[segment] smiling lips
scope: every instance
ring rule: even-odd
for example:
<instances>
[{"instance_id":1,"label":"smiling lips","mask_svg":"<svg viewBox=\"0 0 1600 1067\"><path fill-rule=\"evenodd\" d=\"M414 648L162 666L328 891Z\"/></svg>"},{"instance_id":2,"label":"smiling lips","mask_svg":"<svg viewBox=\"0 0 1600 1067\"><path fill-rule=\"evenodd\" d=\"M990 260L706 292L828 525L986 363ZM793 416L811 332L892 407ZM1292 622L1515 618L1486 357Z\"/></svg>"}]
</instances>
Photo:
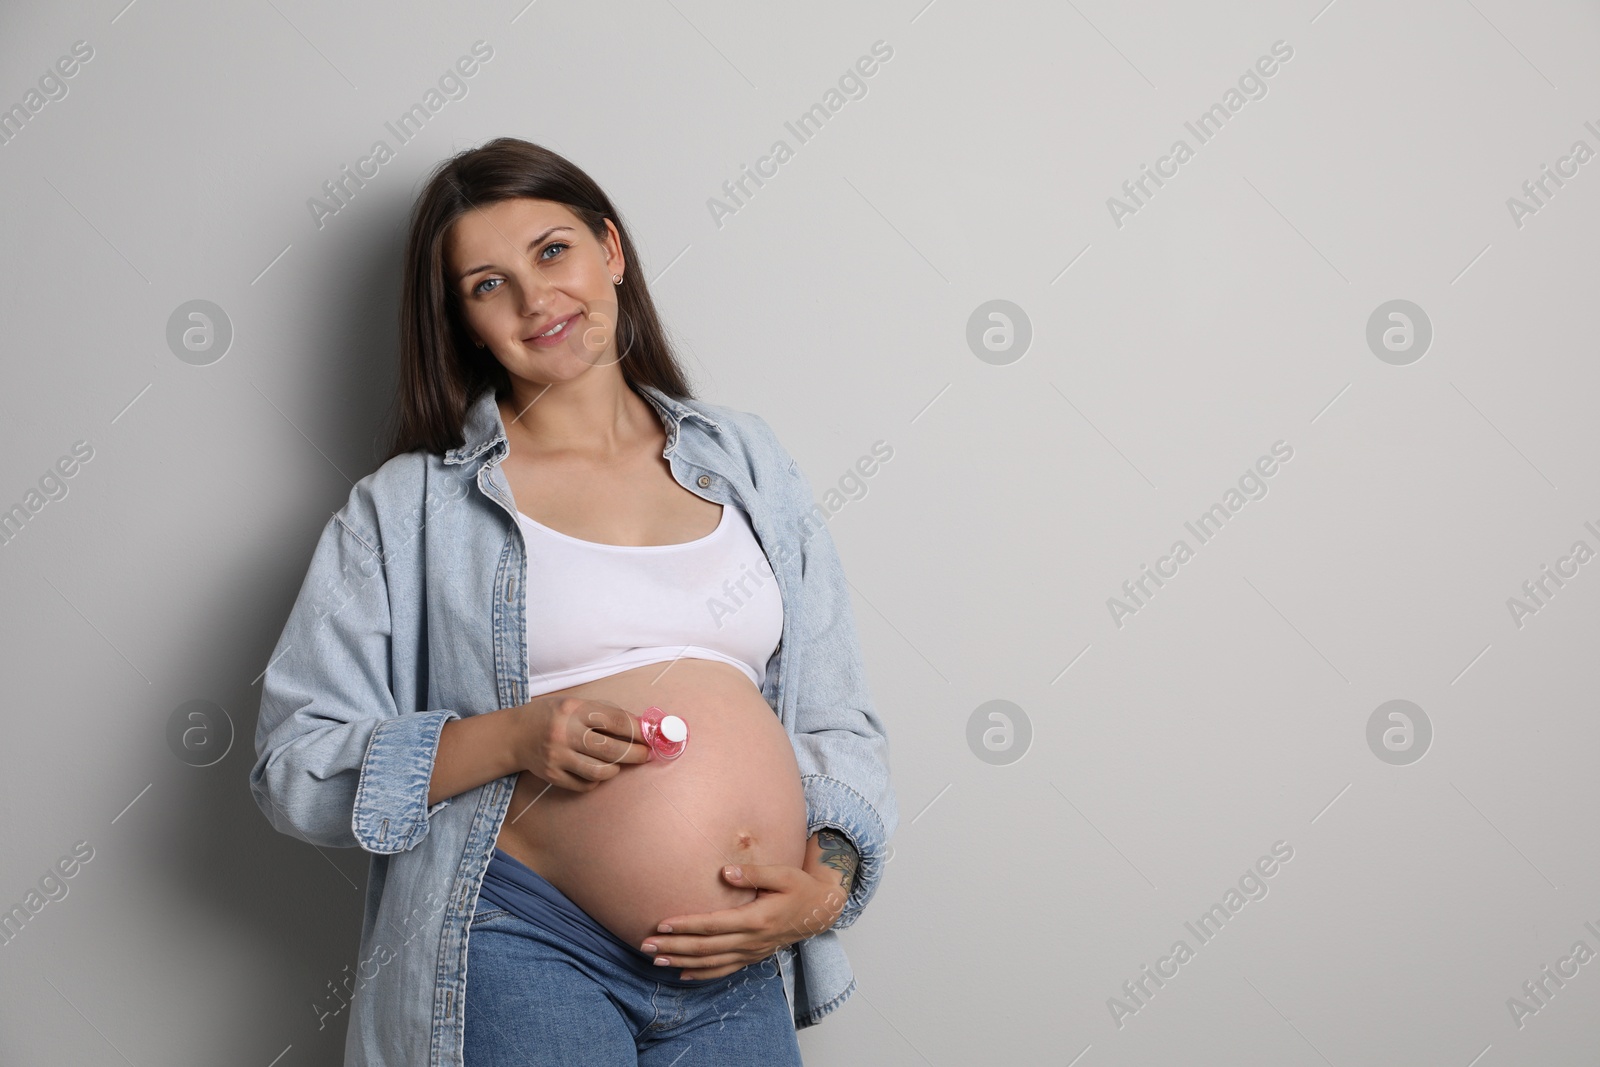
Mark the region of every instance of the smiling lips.
<instances>
[{"instance_id":1,"label":"smiling lips","mask_svg":"<svg viewBox=\"0 0 1600 1067\"><path fill-rule=\"evenodd\" d=\"M546 332L523 339L524 343L540 347L549 347L563 342L571 331L571 324L581 313L575 313L546 328ZM549 333L549 329L556 329L556 333Z\"/></svg>"}]
</instances>

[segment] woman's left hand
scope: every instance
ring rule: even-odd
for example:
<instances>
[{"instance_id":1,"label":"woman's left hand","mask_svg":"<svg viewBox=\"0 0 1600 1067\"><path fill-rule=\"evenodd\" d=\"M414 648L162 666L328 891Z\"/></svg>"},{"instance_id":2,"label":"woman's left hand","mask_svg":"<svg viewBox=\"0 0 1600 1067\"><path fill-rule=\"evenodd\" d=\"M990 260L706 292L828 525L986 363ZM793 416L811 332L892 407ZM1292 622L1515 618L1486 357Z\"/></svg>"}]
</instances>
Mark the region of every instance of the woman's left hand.
<instances>
[{"instance_id":1,"label":"woman's left hand","mask_svg":"<svg viewBox=\"0 0 1600 1067\"><path fill-rule=\"evenodd\" d=\"M641 946L642 950L670 962L665 966L682 968L681 977L700 980L721 977L769 956L780 948L829 929L842 911L847 898L839 883L794 866L745 864L722 867L722 877L733 886L757 889L758 896L747 904L715 912L668 917Z\"/></svg>"}]
</instances>

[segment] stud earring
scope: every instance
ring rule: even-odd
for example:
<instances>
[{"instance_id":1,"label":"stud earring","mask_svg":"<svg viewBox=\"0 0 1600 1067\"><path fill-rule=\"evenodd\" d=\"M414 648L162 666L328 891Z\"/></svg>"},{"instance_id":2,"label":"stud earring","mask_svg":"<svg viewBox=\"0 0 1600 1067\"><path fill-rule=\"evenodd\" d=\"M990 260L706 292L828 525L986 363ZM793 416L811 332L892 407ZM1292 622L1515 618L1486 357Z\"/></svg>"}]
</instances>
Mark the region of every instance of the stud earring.
<instances>
[{"instance_id":1,"label":"stud earring","mask_svg":"<svg viewBox=\"0 0 1600 1067\"><path fill-rule=\"evenodd\" d=\"M612 278L614 285L620 285L622 282L622 276L619 274L613 274Z\"/></svg>"}]
</instances>

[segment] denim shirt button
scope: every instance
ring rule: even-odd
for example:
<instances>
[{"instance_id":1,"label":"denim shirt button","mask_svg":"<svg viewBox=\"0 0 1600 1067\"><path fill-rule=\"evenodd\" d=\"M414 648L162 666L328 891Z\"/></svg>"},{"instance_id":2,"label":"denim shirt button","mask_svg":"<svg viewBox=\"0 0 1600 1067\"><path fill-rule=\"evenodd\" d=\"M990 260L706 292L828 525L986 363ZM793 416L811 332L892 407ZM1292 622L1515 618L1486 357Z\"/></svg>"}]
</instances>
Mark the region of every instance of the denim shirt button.
<instances>
[{"instance_id":1,"label":"denim shirt button","mask_svg":"<svg viewBox=\"0 0 1600 1067\"><path fill-rule=\"evenodd\" d=\"M711 478L707 475L702 474L697 480L698 487L705 488L711 484Z\"/></svg>"}]
</instances>

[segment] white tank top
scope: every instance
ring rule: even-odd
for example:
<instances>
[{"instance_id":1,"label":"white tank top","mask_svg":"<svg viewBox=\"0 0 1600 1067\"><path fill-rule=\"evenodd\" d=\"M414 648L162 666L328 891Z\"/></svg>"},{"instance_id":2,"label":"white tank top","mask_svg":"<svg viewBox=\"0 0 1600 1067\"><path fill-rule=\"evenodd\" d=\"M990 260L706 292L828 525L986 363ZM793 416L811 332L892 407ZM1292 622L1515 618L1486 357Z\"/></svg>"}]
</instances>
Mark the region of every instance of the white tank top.
<instances>
[{"instance_id":1,"label":"white tank top","mask_svg":"<svg viewBox=\"0 0 1600 1067\"><path fill-rule=\"evenodd\" d=\"M643 665L685 657L717 660L736 666L759 688L782 633L783 607L775 578L745 513L735 505L725 504L717 527L710 534L692 541L662 546L620 546L586 541L557 532L518 512L527 547L526 638L530 671L529 698Z\"/></svg>"}]
</instances>

